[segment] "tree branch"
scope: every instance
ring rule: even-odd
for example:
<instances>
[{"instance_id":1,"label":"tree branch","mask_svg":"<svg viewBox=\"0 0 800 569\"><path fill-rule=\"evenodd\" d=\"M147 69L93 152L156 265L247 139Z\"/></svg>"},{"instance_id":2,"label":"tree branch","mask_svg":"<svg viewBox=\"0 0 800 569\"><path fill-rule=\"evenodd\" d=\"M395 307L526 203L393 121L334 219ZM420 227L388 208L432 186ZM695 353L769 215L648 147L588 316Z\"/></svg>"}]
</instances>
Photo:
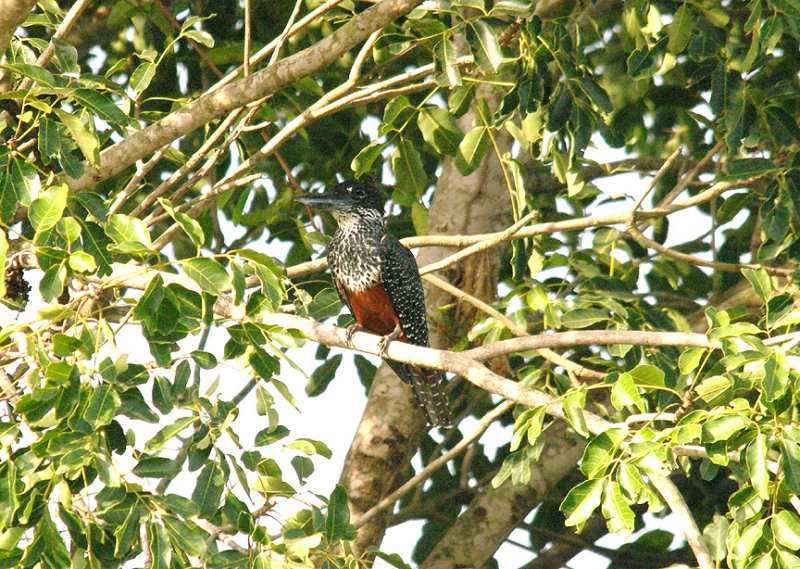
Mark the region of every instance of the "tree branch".
<instances>
[{"instance_id":1,"label":"tree branch","mask_svg":"<svg viewBox=\"0 0 800 569\"><path fill-rule=\"evenodd\" d=\"M396 490L387 496L353 522L356 527L360 527L378 513L393 505L397 501L424 481L436 470L440 468L462 452L482 435L492 422L509 410L513 408L514 404L507 401L502 403L496 408L481 418L474 432L457 443L454 447L431 462L424 468Z\"/></svg>"},{"instance_id":2,"label":"tree branch","mask_svg":"<svg viewBox=\"0 0 800 569\"><path fill-rule=\"evenodd\" d=\"M85 174L77 179L68 179L72 192L81 192L117 174L135 162L146 157L165 145L226 113L278 91L300 79L332 64L344 53L366 39L370 34L411 11L422 0L384 0L358 14L345 24L315 44L247 77L242 78L211 93L204 95L142 130L134 132L116 144L101 152L99 166L84 162Z\"/></svg>"},{"instance_id":3,"label":"tree branch","mask_svg":"<svg viewBox=\"0 0 800 569\"><path fill-rule=\"evenodd\" d=\"M14 33L17 28L25 19L36 4L36 0L0 0L0 58L5 54Z\"/></svg>"},{"instance_id":4,"label":"tree branch","mask_svg":"<svg viewBox=\"0 0 800 569\"><path fill-rule=\"evenodd\" d=\"M702 534L699 529L689 508L680 492L673 482L667 476L648 470L648 477L652 483L663 497L673 513L678 517L683 532L694 554L700 569L714 569L715 565Z\"/></svg>"}]
</instances>

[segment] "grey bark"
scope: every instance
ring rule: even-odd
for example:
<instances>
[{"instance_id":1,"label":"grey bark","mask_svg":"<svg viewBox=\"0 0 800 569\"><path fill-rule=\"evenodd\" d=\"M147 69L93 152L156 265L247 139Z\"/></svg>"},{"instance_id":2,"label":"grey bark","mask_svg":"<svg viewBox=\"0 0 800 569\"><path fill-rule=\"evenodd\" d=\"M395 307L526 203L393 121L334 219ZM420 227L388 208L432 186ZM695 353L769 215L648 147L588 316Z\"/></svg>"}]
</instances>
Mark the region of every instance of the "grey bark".
<instances>
[{"instance_id":1,"label":"grey bark","mask_svg":"<svg viewBox=\"0 0 800 569\"><path fill-rule=\"evenodd\" d=\"M547 441L539 461L531 466L531 477L529 483L523 486L514 486L510 478L498 488L484 487L472 501L443 538L421 565L419 569L450 569L458 567L482 567L535 506L550 494L555 484L574 468L583 453L585 443L571 436L567 425L560 421L553 424L543 435Z\"/></svg>"},{"instance_id":2,"label":"grey bark","mask_svg":"<svg viewBox=\"0 0 800 569\"><path fill-rule=\"evenodd\" d=\"M16 29L25 19L36 4L36 0L0 0L0 60L5 52Z\"/></svg>"},{"instance_id":3,"label":"grey bark","mask_svg":"<svg viewBox=\"0 0 800 569\"><path fill-rule=\"evenodd\" d=\"M375 376L363 416L347 457L341 478L350 499L351 514L355 519L368 510L401 483L426 428L426 424L407 387L383 364ZM430 233L453 234L483 233L502 230L511 222L509 198L499 161L491 154L476 171L465 177L459 174L451 157L445 160L442 174L437 182L428 220ZM449 276L462 290L486 300L495 298L500 256L495 250L474 256L449 272ZM358 538L352 543L355 552L362 553L367 547L380 545L391 513L387 511L371 520L360 528ZM454 339L464 333L474 314L471 308L459 307L457 317L462 325L450 326L446 335L443 327L431 324L431 342L434 347L449 347ZM429 287L425 292L429 315L436 321L436 308L452 303L452 296ZM418 253L418 264L422 265L444 258L452 252L452 247L430 247ZM460 126L465 133L472 125L475 116L468 112L460 121ZM510 148L510 137L501 134L498 140L502 152Z\"/></svg>"}]
</instances>

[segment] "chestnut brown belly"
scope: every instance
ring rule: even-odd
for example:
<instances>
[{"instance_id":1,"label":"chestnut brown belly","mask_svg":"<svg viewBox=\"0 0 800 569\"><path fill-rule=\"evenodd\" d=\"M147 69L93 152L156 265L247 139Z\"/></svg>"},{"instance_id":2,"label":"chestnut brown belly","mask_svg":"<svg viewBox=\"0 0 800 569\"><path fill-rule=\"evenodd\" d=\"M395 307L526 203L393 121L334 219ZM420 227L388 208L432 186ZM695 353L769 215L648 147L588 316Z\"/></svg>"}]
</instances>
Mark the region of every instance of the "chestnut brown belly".
<instances>
[{"instance_id":1,"label":"chestnut brown belly","mask_svg":"<svg viewBox=\"0 0 800 569\"><path fill-rule=\"evenodd\" d=\"M376 334L384 336L393 332L399 324L399 319L392 306L383 285L379 283L363 291L352 291L340 286L340 290L346 298L356 323L366 330ZM407 342L405 334L401 333L397 340Z\"/></svg>"}]
</instances>

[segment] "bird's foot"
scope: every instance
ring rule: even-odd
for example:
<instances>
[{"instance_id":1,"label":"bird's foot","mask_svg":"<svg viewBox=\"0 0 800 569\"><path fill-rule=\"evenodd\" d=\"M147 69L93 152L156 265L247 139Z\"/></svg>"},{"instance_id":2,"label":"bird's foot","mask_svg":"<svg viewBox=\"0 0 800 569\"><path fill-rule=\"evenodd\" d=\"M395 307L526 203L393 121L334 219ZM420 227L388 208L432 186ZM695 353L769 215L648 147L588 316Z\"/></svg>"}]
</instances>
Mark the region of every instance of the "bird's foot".
<instances>
[{"instance_id":1,"label":"bird's foot","mask_svg":"<svg viewBox=\"0 0 800 569\"><path fill-rule=\"evenodd\" d=\"M379 355L384 358L389 342L390 342L398 338L402 333L402 328L398 325L391 333L386 335L381 338L378 345L379 351Z\"/></svg>"},{"instance_id":2,"label":"bird's foot","mask_svg":"<svg viewBox=\"0 0 800 569\"><path fill-rule=\"evenodd\" d=\"M346 333L346 341L348 345L353 346L353 337L356 332L364 330L362 326L357 323L348 326Z\"/></svg>"}]
</instances>

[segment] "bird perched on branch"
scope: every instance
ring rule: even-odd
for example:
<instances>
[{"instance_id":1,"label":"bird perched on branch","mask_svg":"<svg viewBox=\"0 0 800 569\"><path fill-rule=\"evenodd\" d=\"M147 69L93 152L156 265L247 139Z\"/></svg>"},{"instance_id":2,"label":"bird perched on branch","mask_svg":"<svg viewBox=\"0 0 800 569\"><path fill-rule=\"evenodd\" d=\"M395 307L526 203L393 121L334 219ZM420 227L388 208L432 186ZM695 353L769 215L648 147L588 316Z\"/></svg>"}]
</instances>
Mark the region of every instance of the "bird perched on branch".
<instances>
[{"instance_id":1,"label":"bird perched on branch","mask_svg":"<svg viewBox=\"0 0 800 569\"><path fill-rule=\"evenodd\" d=\"M428 346L428 330L422 282L413 254L393 235L386 230L384 219L384 199L379 189L365 181L347 181L328 188L321 194L298 197L299 202L330 211L338 226L328 248L328 259L335 287L342 301L352 313L356 323L348 329L348 342L356 330L363 330L382 335L381 356L390 341L397 340L421 346ZM443 372L390 360L386 360L395 373L411 387L416 400L432 426L451 426L452 418L447 398L442 386Z\"/></svg>"}]
</instances>

